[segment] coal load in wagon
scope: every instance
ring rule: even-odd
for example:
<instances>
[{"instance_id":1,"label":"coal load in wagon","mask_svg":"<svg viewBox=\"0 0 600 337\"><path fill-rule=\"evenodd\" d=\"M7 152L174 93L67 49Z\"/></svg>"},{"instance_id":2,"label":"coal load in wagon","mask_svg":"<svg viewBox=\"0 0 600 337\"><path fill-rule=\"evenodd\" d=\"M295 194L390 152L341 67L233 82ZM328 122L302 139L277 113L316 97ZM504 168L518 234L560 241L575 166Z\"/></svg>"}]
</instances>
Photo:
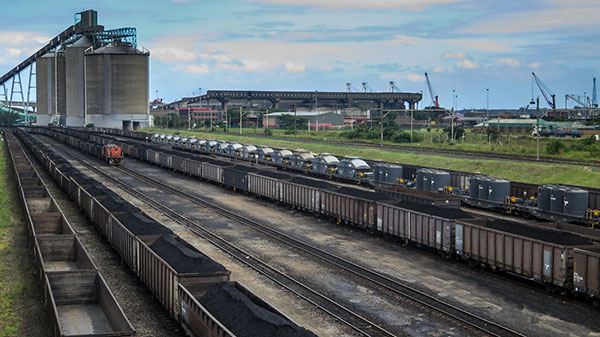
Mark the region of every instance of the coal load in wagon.
<instances>
[{"instance_id":1,"label":"coal load in wagon","mask_svg":"<svg viewBox=\"0 0 600 337\"><path fill-rule=\"evenodd\" d=\"M80 175L76 175L72 176L75 181L79 184L83 186L86 185L93 185L96 181L96 180L87 176L83 174L78 174Z\"/></svg>"},{"instance_id":2,"label":"coal load in wagon","mask_svg":"<svg viewBox=\"0 0 600 337\"><path fill-rule=\"evenodd\" d=\"M108 196L99 202L110 212L140 212L140 209L123 199L117 195L118 196Z\"/></svg>"},{"instance_id":3,"label":"coal load in wagon","mask_svg":"<svg viewBox=\"0 0 600 337\"><path fill-rule=\"evenodd\" d=\"M317 188L331 190L338 188L338 185L331 184L320 180L311 179L297 176L299 177L292 177L291 182L298 184Z\"/></svg>"},{"instance_id":4,"label":"coal load in wagon","mask_svg":"<svg viewBox=\"0 0 600 337\"><path fill-rule=\"evenodd\" d=\"M226 271L224 266L216 262L196 249L192 246L176 239L175 237L167 235L163 235L150 245L150 248L171 266L177 273L189 273L209 275L218 272Z\"/></svg>"},{"instance_id":5,"label":"coal load in wagon","mask_svg":"<svg viewBox=\"0 0 600 337\"><path fill-rule=\"evenodd\" d=\"M388 202L389 204L410 210L443 218L450 219L467 219L474 218L473 214L457 209L442 208L413 202L405 201L391 201L393 202Z\"/></svg>"},{"instance_id":6,"label":"coal load in wagon","mask_svg":"<svg viewBox=\"0 0 600 337\"><path fill-rule=\"evenodd\" d=\"M241 172L255 172L260 171L260 168L254 167L255 166L241 165L235 165L234 167L230 168L230 169Z\"/></svg>"},{"instance_id":7,"label":"coal load in wagon","mask_svg":"<svg viewBox=\"0 0 600 337\"><path fill-rule=\"evenodd\" d=\"M300 327L287 319L256 304L241 292L233 285L225 283L219 283L200 298L199 301L211 314L237 337L260 337L267 336L290 337L316 337L316 335L302 327Z\"/></svg>"},{"instance_id":8,"label":"coal load in wagon","mask_svg":"<svg viewBox=\"0 0 600 337\"><path fill-rule=\"evenodd\" d=\"M293 177L287 174L275 171L269 170L261 170L261 171L256 173L259 175L265 176L281 180L289 180Z\"/></svg>"},{"instance_id":9,"label":"coal load in wagon","mask_svg":"<svg viewBox=\"0 0 600 337\"><path fill-rule=\"evenodd\" d=\"M149 218L140 212L137 213L126 212L122 213L118 213L114 214L117 219L130 231L135 235L149 235L172 234L172 231L167 228L154 220Z\"/></svg>"},{"instance_id":10,"label":"coal load in wagon","mask_svg":"<svg viewBox=\"0 0 600 337\"><path fill-rule=\"evenodd\" d=\"M532 226L506 220L496 219L498 220L488 220L486 227L506 232L539 240L567 246L590 245L593 243L592 241L574 234Z\"/></svg>"},{"instance_id":11,"label":"coal load in wagon","mask_svg":"<svg viewBox=\"0 0 600 337\"><path fill-rule=\"evenodd\" d=\"M86 188L86 190L90 195L95 196L109 195L109 192L112 192L101 184L100 183L96 183L89 186L91 187Z\"/></svg>"},{"instance_id":12,"label":"coal load in wagon","mask_svg":"<svg viewBox=\"0 0 600 337\"><path fill-rule=\"evenodd\" d=\"M350 187L340 187L336 192L342 194L356 197L366 199L373 201L378 201L389 200L390 198L389 196L383 193L364 190Z\"/></svg>"}]
</instances>

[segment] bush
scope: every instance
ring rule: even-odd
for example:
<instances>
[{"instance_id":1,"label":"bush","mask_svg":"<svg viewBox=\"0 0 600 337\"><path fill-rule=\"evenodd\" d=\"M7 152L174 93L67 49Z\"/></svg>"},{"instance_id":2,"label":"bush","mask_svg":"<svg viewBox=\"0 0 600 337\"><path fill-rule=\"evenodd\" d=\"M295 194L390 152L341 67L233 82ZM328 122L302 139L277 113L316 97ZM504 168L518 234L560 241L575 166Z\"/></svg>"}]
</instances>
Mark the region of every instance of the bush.
<instances>
[{"instance_id":1,"label":"bush","mask_svg":"<svg viewBox=\"0 0 600 337\"><path fill-rule=\"evenodd\" d=\"M268 128L267 127L264 131L264 134L268 136L272 136L273 134L273 133L272 129Z\"/></svg>"},{"instance_id":2,"label":"bush","mask_svg":"<svg viewBox=\"0 0 600 337\"><path fill-rule=\"evenodd\" d=\"M552 139L547 144L545 149L546 153L555 155L564 152L565 148L565 145L560 140L556 139Z\"/></svg>"},{"instance_id":3,"label":"bush","mask_svg":"<svg viewBox=\"0 0 600 337\"><path fill-rule=\"evenodd\" d=\"M391 140L396 143L410 143L410 133L402 131L397 131L391 138Z\"/></svg>"},{"instance_id":4,"label":"bush","mask_svg":"<svg viewBox=\"0 0 600 337\"><path fill-rule=\"evenodd\" d=\"M487 129L487 133L490 141L494 142L498 140L500 136L500 134L497 128L492 127L488 127Z\"/></svg>"}]
</instances>

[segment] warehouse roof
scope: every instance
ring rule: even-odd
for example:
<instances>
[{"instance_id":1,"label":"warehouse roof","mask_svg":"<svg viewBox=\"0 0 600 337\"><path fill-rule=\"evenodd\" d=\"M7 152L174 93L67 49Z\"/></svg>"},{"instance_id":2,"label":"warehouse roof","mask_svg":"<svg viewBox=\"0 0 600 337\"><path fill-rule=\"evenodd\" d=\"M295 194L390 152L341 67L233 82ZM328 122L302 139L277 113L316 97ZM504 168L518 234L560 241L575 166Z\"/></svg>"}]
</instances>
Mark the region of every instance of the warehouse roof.
<instances>
[{"instance_id":1,"label":"warehouse roof","mask_svg":"<svg viewBox=\"0 0 600 337\"><path fill-rule=\"evenodd\" d=\"M474 127L486 127L499 125L505 127L532 127L536 125L538 119L491 119L489 120L478 124ZM545 125L549 123L549 122L542 119L539 120L540 125Z\"/></svg>"},{"instance_id":2,"label":"warehouse roof","mask_svg":"<svg viewBox=\"0 0 600 337\"><path fill-rule=\"evenodd\" d=\"M308 111L304 111L300 112L295 112L297 113L291 112L279 112L269 113L268 116L275 116L290 115L294 115L304 117L311 117L324 115L331 114L337 114L339 115L341 113L326 111L328 112Z\"/></svg>"}]
</instances>

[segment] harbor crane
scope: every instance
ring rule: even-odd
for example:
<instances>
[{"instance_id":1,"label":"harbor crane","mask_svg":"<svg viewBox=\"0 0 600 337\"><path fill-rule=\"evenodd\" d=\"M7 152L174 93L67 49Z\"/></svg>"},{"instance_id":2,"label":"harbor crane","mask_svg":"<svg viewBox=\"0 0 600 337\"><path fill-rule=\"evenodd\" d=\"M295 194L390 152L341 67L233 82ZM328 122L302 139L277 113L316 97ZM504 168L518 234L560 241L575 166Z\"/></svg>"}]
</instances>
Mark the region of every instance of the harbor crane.
<instances>
[{"instance_id":1,"label":"harbor crane","mask_svg":"<svg viewBox=\"0 0 600 337\"><path fill-rule=\"evenodd\" d=\"M593 81L592 97L592 101L591 103L592 107L597 108L598 108L599 104L598 106L597 91L596 83L596 79L594 76Z\"/></svg>"},{"instance_id":2,"label":"harbor crane","mask_svg":"<svg viewBox=\"0 0 600 337\"><path fill-rule=\"evenodd\" d=\"M428 74L426 71L425 74L426 81L430 95L432 103L432 106L439 107L439 105L438 96L434 94L434 92L429 79Z\"/></svg>"},{"instance_id":3,"label":"harbor crane","mask_svg":"<svg viewBox=\"0 0 600 337\"><path fill-rule=\"evenodd\" d=\"M548 104L552 109L556 109L556 101L555 99L556 95L538 78L534 72L532 72L533 78L543 96Z\"/></svg>"},{"instance_id":4,"label":"harbor crane","mask_svg":"<svg viewBox=\"0 0 600 337\"><path fill-rule=\"evenodd\" d=\"M568 99L570 99L578 103L584 108L589 108L590 106L589 98L583 97L583 100L581 96L571 94L567 94L566 96L565 94L565 101ZM565 102L565 106L566 108L566 104Z\"/></svg>"}]
</instances>

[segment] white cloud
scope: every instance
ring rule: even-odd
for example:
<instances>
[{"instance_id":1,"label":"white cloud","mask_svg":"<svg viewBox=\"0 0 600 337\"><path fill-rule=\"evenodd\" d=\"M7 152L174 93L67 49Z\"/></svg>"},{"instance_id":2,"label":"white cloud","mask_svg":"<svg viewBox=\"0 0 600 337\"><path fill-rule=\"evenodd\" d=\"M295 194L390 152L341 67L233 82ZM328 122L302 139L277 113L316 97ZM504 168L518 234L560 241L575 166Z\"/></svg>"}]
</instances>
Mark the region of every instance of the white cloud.
<instances>
[{"instance_id":1,"label":"white cloud","mask_svg":"<svg viewBox=\"0 0 600 337\"><path fill-rule=\"evenodd\" d=\"M461 68L470 69L477 68L478 66L478 64L468 59L465 59L456 63L456 66Z\"/></svg>"},{"instance_id":2,"label":"white cloud","mask_svg":"<svg viewBox=\"0 0 600 337\"><path fill-rule=\"evenodd\" d=\"M209 67L205 64L196 65L194 64L192 65L190 65L183 67L183 71L188 73L199 74L206 74L210 72L210 71Z\"/></svg>"},{"instance_id":3,"label":"white cloud","mask_svg":"<svg viewBox=\"0 0 600 337\"><path fill-rule=\"evenodd\" d=\"M180 47L170 46L163 46L161 47L155 47L151 49L151 53L152 57L164 62L174 63L179 62L190 62L196 60L196 55L193 51L184 49Z\"/></svg>"},{"instance_id":4,"label":"white cloud","mask_svg":"<svg viewBox=\"0 0 600 337\"><path fill-rule=\"evenodd\" d=\"M307 66L303 63L286 62L285 61L284 66L287 72L294 73L300 73L305 71L306 67Z\"/></svg>"},{"instance_id":5,"label":"white cloud","mask_svg":"<svg viewBox=\"0 0 600 337\"><path fill-rule=\"evenodd\" d=\"M458 59L462 59L466 58L466 54L462 52L456 52L454 53L448 53L444 54L444 59L449 59L453 58Z\"/></svg>"},{"instance_id":6,"label":"white cloud","mask_svg":"<svg viewBox=\"0 0 600 337\"><path fill-rule=\"evenodd\" d=\"M600 16L600 7L591 7L587 8L570 8L548 9L505 14L490 18L486 17L483 21L477 22L461 31L465 33L476 34L506 34L551 31L559 30L568 27L584 27L588 30L600 27L600 21L596 18ZM570 4L570 2L564 2L564 4ZM597 5L597 0L593 3Z\"/></svg>"},{"instance_id":7,"label":"white cloud","mask_svg":"<svg viewBox=\"0 0 600 337\"><path fill-rule=\"evenodd\" d=\"M221 63L231 63L232 61L231 57L227 55L223 54L201 54L200 53L199 58L203 60L214 60Z\"/></svg>"},{"instance_id":8,"label":"white cloud","mask_svg":"<svg viewBox=\"0 0 600 337\"><path fill-rule=\"evenodd\" d=\"M49 42L51 38L36 33L30 32L0 32L0 45L9 46L23 46L33 44L45 44Z\"/></svg>"},{"instance_id":9,"label":"white cloud","mask_svg":"<svg viewBox=\"0 0 600 337\"><path fill-rule=\"evenodd\" d=\"M538 69L540 65L539 63L535 62L531 63L530 62L529 67L533 69Z\"/></svg>"},{"instance_id":10,"label":"white cloud","mask_svg":"<svg viewBox=\"0 0 600 337\"><path fill-rule=\"evenodd\" d=\"M436 67L432 70L435 72L443 72L447 69L443 66L439 66L437 67Z\"/></svg>"},{"instance_id":11,"label":"white cloud","mask_svg":"<svg viewBox=\"0 0 600 337\"><path fill-rule=\"evenodd\" d=\"M410 73L406 75L406 79L407 79L412 82L421 82L425 81L425 77L421 75L412 73Z\"/></svg>"},{"instance_id":12,"label":"white cloud","mask_svg":"<svg viewBox=\"0 0 600 337\"><path fill-rule=\"evenodd\" d=\"M465 1L463 0L373 0L369 1L359 0L251 0L249 1L283 5L304 6L314 6L341 9L351 8L370 9L393 9L416 10L423 10L431 6L451 4Z\"/></svg>"},{"instance_id":13,"label":"white cloud","mask_svg":"<svg viewBox=\"0 0 600 337\"><path fill-rule=\"evenodd\" d=\"M501 65L506 65L510 67L516 67L520 65L520 62L517 60L505 58L504 59L500 59L496 60L496 64Z\"/></svg>"},{"instance_id":14,"label":"white cloud","mask_svg":"<svg viewBox=\"0 0 600 337\"><path fill-rule=\"evenodd\" d=\"M242 64L218 63L217 66L218 68L235 71L257 72L273 68L275 65L271 62L267 61L253 60L242 60L238 63Z\"/></svg>"},{"instance_id":15,"label":"white cloud","mask_svg":"<svg viewBox=\"0 0 600 337\"><path fill-rule=\"evenodd\" d=\"M327 65L320 67L320 70L323 71L333 71L334 69L334 67L330 65Z\"/></svg>"},{"instance_id":16,"label":"white cloud","mask_svg":"<svg viewBox=\"0 0 600 337\"><path fill-rule=\"evenodd\" d=\"M22 54L23 50L15 48L6 48L6 56L9 58L16 58L20 56Z\"/></svg>"},{"instance_id":17,"label":"white cloud","mask_svg":"<svg viewBox=\"0 0 600 337\"><path fill-rule=\"evenodd\" d=\"M497 39L482 39L465 38L461 39L452 39L446 40L448 43L459 44L464 46L470 49L489 52L507 52L511 50L511 47L504 42Z\"/></svg>"},{"instance_id":18,"label":"white cloud","mask_svg":"<svg viewBox=\"0 0 600 337\"><path fill-rule=\"evenodd\" d=\"M427 40L422 38L403 35L396 35L393 40L387 42L387 44L395 46L401 46L414 45Z\"/></svg>"}]
</instances>

